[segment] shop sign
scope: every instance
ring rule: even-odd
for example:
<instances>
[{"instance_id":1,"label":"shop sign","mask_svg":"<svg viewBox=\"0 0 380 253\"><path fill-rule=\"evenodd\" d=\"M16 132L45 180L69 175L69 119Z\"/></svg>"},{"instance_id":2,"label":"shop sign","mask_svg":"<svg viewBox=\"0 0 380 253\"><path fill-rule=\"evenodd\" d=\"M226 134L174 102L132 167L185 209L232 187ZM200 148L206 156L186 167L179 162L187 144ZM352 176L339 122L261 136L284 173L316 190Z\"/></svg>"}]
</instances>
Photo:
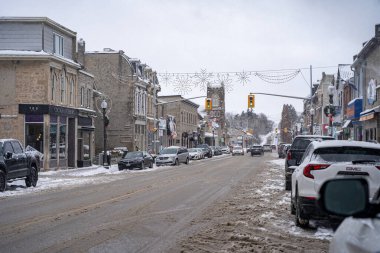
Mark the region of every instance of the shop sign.
<instances>
[{"instance_id":1,"label":"shop sign","mask_svg":"<svg viewBox=\"0 0 380 253\"><path fill-rule=\"evenodd\" d=\"M362 112L362 108L363 100L361 99L354 99L356 100L352 101L347 105L346 112L347 119L355 119L360 118L360 113Z\"/></svg>"},{"instance_id":2,"label":"shop sign","mask_svg":"<svg viewBox=\"0 0 380 253\"><path fill-rule=\"evenodd\" d=\"M364 121L369 120L374 118L374 113L371 113L361 116L359 121Z\"/></svg>"},{"instance_id":3,"label":"shop sign","mask_svg":"<svg viewBox=\"0 0 380 253\"><path fill-rule=\"evenodd\" d=\"M376 97L376 81L375 79L371 79L369 83L368 82L367 93L367 100L368 104L373 105L377 98Z\"/></svg>"}]
</instances>

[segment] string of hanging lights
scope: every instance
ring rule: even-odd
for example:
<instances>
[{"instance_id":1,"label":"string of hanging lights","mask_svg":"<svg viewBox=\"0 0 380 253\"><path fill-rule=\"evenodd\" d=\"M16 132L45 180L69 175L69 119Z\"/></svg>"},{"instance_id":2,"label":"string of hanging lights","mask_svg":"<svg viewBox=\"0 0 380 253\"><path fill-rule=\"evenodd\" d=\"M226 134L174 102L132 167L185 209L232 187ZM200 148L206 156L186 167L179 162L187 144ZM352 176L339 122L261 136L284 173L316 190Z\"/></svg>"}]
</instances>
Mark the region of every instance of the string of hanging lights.
<instances>
[{"instance_id":1,"label":"string of hanging lights","mask_svg":"<svg viewBox=\"0 0 380 253\"><path fill-rule=\"evenodd\" d=\"M232 92L234 83L238 83L245 85L251 81L252 77L255 76L266 82L274 84L279 84L287 82L295 78L301 71L300 69L279 70L265 71L252 71L232 72L209 72L205 69L201 69L201 72L191 73L158 73L157 75L160 83L167 85L169 84L173 85L174 91L178 92L179 94L184 95L192 91L193 88L198 88L202 91L206 91L208 86L223 85L225 88L226 92Z\"/></svg>"}]
</instances>

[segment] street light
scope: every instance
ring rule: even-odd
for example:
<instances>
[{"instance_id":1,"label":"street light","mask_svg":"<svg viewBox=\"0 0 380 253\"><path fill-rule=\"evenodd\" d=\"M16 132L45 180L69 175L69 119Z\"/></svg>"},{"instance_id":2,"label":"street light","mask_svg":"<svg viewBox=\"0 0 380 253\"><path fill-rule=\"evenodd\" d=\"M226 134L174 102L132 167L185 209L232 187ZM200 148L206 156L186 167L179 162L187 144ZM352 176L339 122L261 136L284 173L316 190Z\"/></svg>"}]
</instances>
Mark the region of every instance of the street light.
<instances>
[{"instance_id":1,"label":"street light","mask_svg":"<svg viewBox=\"0 0 380 253\"><path fill-rule=\"evenodd\" d=\"M313 128L313 124L315 123L313 123L315 111L313 107L312 106L310 110L311 120L310 131L313 136L314 133Z\"/></svg>"},{"instance_id":2,"label":"street light","mask_svg":"<svg viewBox=\"0 0 380 253\"><path fill-rule=\"evenodd\" d=\"M102 163L103 167L107 158L106 149L106 124L107 126L106 120L107 122L106 115L107 103L104 98L101 104L102 111L103 115L103 126L104 134L103 151L103 165ZM106 168L108 168L107 166ZM108 163L107 164L108 166Z\"/></svg>"},{"instance_id":3,"label":"street light","mask_svg":"<svg viewBox=\"0 0 380 253\"><path fill-rule=\"evenodd\" d=\"M331 84L328 88L329 100L329 108L328 112L329 122L329 135L331 136L333 135L332 130L332 124L333 108L333 99L334 91L335 87L332 85Z\"/></svg>"}]
</instances>

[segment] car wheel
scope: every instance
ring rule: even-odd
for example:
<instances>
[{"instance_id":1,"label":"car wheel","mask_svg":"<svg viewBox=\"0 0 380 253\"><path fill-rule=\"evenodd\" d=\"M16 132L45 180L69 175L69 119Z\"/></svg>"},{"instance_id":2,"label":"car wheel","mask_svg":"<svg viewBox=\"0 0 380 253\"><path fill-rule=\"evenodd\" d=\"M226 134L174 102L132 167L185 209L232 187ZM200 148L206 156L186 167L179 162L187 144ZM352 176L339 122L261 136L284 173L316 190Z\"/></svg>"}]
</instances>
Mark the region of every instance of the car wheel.
<instances>
[{"instance_id":1,"label":"car wheel","mask_svg":"<svg viewBox=\"0 0 380 253\"><path fill-rule=\"evenodd\" d=\"M294 205L293 201L294 203L292 193L291 191L291 197L290 206L291 214L294 215L295 215L295 209Z\"/></svg>"},{"instance_id":2,"label":"car wheel","mask_svg":"<svg viewBox=\"0 0 380 253\"><path fill-rule=\"evenodd\" d=\"M30 186L36 187L38 179L38 173L36 168L34 167L36 166L32 166L30 170L30 174L26 177L25 182L25 183L27 187L32 187Z\"/></svg>"},{"instance_id":3,"label":"car wheel","mask_svg":"<svg viewBox=\"0 0 380 253\"><path fill-rule=\"evenodd\" d=\"M3 172L5 171L0 170L0 192L4 192L6 188L6 182L7 182L5 173Z\"/></svg>"},{"instance_id":4,"label":"car wheel","mask_svg":"<svg viewBox=\"0 0 380 253\"><path fill-rule=\"evenodd\" d=\"M298 195L296 192L295 214L295 225L302 228L307 228L309 224L309 220L308 219L300 218L303 216L302 213L301 207Z\"/></svg>"},{"instance_id":5,"label":"car wheel","mask_svg":"<svg viewBox=\"0 0 380 253\"><path fill-rule=\"evenodd\" d=\"M189 158L187 158L185 164L188 165L189 163Z\"/></svg>"},{"instance_id":6,"label":"car wheel","mask_svg":"<svg viewBox=\"0 0 380 253\"><path fill-rule=\"evenodd\" d=\"M179 166L179 161L180 160L176 159L175 164L177 166Z\"/></svg>"}]
</instances>

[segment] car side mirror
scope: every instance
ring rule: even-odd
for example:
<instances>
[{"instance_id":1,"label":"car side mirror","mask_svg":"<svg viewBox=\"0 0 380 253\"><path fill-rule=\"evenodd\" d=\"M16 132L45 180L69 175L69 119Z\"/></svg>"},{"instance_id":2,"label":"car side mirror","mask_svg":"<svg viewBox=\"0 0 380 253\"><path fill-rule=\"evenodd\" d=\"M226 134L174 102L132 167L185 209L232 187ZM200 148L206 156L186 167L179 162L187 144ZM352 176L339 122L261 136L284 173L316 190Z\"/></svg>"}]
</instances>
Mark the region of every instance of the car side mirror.
<instances>
[{"instance_id":1,"label":"car side mirror","mask_svg":"<svg viewBox=\"0 0 380 253\"><path fill-rule=\"evenodd\" d=\"M370 204L369 201L369 191L368 184L366 180L361 178L346 178L342 179L334 179L326 181L319 190L320 196L318 200L318 204L323 211L327 213L332 215L336 215L346 217L350 216L359 217L368 217L369 215Z\"/></svg>"},{"instance_id":2,"label":"car side mirror","mask_svg":"<svg viewBox=\"0 0 380 253\"><path fill-rule=\"evenodd\" d=\"M8 151L7 153L6 151L5 158L7 159L11 159L13 155L13 153Z\"/></svg>"}]
</instances>

